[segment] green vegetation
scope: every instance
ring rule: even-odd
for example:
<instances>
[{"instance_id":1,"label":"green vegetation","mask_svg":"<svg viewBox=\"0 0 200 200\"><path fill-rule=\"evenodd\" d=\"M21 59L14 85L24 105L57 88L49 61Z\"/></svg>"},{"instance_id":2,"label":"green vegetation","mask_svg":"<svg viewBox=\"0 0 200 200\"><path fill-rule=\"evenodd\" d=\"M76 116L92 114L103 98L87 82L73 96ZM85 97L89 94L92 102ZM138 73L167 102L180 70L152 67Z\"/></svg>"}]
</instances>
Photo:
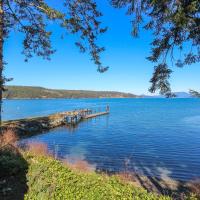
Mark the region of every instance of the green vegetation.
<instances>
[{"instance_id":1,"label":"green vegetation","mask_svg":"<svg viewBox=\"0 0 200 200\"><path fill-rule=\"evenodd\" d=\"M48 89L41 87L20 86L7 86L6 90L3 94L3 98L12 99L17 99L32 98L30 99L39 98L104 98L102 97L109 98L136 98L137 96L133 94L110 91L94 91L74 90L60 90Z\"/></svg>"},{"instance_id":2,"label":"green vegetation","mask_svg":"<svg viewBox=\"0 0 200 200\"><path fill-rule=\"evenodd\" d=\"M30 164L28 174L27 174L29 190L24 199L41 199L45 200L50 199L63 199L67 200L78 199L83 200L81 199L96 200L100 199L113 200L127 199L134 200L132 199L145 200L166 200L171 198L165 197L159 197L155 194L147 193L144 189L137 188L130 184L121 182L120 180L115 177L109 177L105 175L99 175L95 173L85 173L72 170L62 165L60 162L48 157L43 156L35 157L29 154L28 153L27 159Z\"/></svg>"},{"instance_id":3,"label":"green vegetation","mask_svg":"<svg viewBox=\"0 0 200 200\"><path fill-rule=\"evenodd\" d=\"M1 174L0 181L1 181L0 188L0 195L4 199L21 200L19 199L32 200L39 200L37 199L47 200L51 199L58 200L73 200L71 199L82 200L122 200L171 200L172 198L165 196L160 196L156 194L150 193L143 189L135 186L131 183L120 180L117 176L110 176L94 173L96 172L82 172L68 167L59 161L47 155L37 155L27 152L20 154L12 153L7 150L5 154L1 152L0 167ZM190 200L198 200L193 196L185 199Z\"/></svg>"},{"instance_id":4,"label":"green vegetation","mask_svg":"<svg viewBox=\"0 0 200 200\"><path fill-rule=\"evenodd\" d=\"M27 186L26 181L27 183L26 175L28 168L28 164L26 160L23 157L20 152L11 146L1 149L1 145L0 147L0 199L7 200L20 200L24 198L24 194L25 194L27 190Z\"/></svg>"},{"instance_id":5,"label":"green vegetation","mask_svg":"<svg viewBox=\"0 0 200 200\"><path fill-rule=\"evenodd\" d=\"M107 71L108 67L103 66L101 62L100 55L105 49L97 44L97 38L105 32L107 28L102 26L100 19L102 12L98 11L96 2L92 0L82 1L73 0L67 1L61 1L57 4L53 5L49 1L48 3L44 0L25 0L21 1L15 0L0 0L0 121L1 123L2 101L2 94L4 90L4 83L11 80L4 76L3 71L6 62L4 56L4 44L11 35L11 32L20 33L22 37L22 52L25 56L25 61L27 61L35 55L49 60L51 56L55 51L51 44L52 34L55 30L47 26L51 23L57 24L61 28L58 34L58 37L62 36L62 38L66 35L76 35L77 37L75 44L80 50L82 53L87 51L90 55L92 60L97 67L98 72L102 72Z\"/></svg>"},{"instance_id":6,"label":"green vegetation","mask_svg":"<svg viewBox=\"0 0 200 200\"><path fill-rule=\"evenodd\" d=\"M29 153L24 153L24 159L15 155L10 153L6 153L0 160L1 172L4 172L4 174L14 175L19 173L23 178L23 182L27 186L20 185L20 191L25 193L24 199L29 200L29 199L34 200L43 199L41 200L56 199L63 199L67 200L78 199L82 200L83 199L93 200L104 199L108 200L125 199L130 200L134 199L155 200L167 200L171 198L160 196L160 197L152 193L148 193L144 190L140 188L137 188L130 184L121 182L117 177L109 177L105 175L99 175L95 173L91 173L79 172L71 169L65 166L60 162L50 157L44 156L34 156ZM21 177L16 183L9 186L11 190L4 190L4 194L10 194L14 192L14 195L7 195L11 198L12 196L13 198L16 191L13 191L13 185L18 184L21 179ZM26 160L29 166L26 175L28 183L25 183L24 178L24 174L27 167ZM13 168L15 170L10 170L2 171L2 169L5 169L5 165L9 167L8 169ZM27 192L22 189L27 187L28 188Z\"/></svg>"},{"instance_id":7,"label":"green vegetation","mask_svg":"<svg viewBox=\"0 0 200 200\"><path fill-rule=\"evenodd\" d=\"M191 90L189 91L192 96L195 97L200 98L200 93L194 90Z\"/></svg>"},{"instance_id":8,"label":"green vegetation","mask_svg":"<svg viewBox=\"0 0 200 200\"><path fill-rule=\"evenodd\" d=\"M178 67L182 67L200 62L200 41L199 37L200 33L200 19L199 15L200 11L200 7L199 0L151 0L150 1L144 0L111 0L112 5L117 8L123 8L127 9L127 14L131 16L131 23L133 28L132 33L133 36L138 36L141 29L148 31L150 30L153 36L153 41L151 41L151 51L150 55L147 59L155 64L153 76L150 81L151 85L149 91L154 93L157 90L171 98L171 91L169 79L173 71L172 71L174 64Z\"/></svg>"},{"instance_id":9,"label":"green vegetation","mask_svg":"<svg viewBox=\"0 0 200 200\"><path fill-rule=\"evenodd\" d=\"M90 170L88 164L82 161L74 165L54 159L49 153L46 145L42 143L33 143L28 146L25 151L16 147L15 143L17 140L15 133L9 132L0 137L0 198L6 200L23 200L21 199L30 200L82 200L172 200L172 198L167 196L157 195L158 194L148 192L142 188L135 185L129 180L123 179L116 175L110 176L103 174L99 174ZM199 200L194 195L189 197L180 198L186 200Z\"/></svg>"},{"instance_id":10,"label":"green vegetation","mask_svg":"<svg viewBox=\"0 0 200 200\"><path fill-rule=\"evenodd\" d=\"M16 135L12 132L5 132L0 138L0 197L6 200L14 199L39 200L39 199L46 200L53 199L58 200L62 199L69 200L77 199L94 200L103 199L110 200L125 199L163 200L167 200L171 198L156 195L151 193L148 193L141 188L134 187L131 183L121 181L115 176L100 175L94 172L82 171L77 168L74 168L68 164L64 164L50 156L46 145L38 143L36 144L32 144L28 147L28 151L23 151L14 145L17 140ZM84 168L84 164L79 165L79 167Z\"/></svg>"}]
</instances>

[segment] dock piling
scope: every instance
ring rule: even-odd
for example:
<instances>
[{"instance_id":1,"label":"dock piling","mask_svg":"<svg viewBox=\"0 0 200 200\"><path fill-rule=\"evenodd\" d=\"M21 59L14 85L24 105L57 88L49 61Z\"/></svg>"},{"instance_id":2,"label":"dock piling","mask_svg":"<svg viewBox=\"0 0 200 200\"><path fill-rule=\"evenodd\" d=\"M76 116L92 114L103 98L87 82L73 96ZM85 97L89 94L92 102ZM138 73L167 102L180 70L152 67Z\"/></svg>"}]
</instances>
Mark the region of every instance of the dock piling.
<instances>
[{"instance_id":1,"label":"dock piling","mask_svg":"<svg viewBox=\"0 0 200 200\"><path fill-rule=\"evenodd\" d=\"M93 118L100 116L109 114L110 111L109 106L106 106L106 107L105 111L101 111L101 108L97 108L92 110L93 109L84 109L77 111L79 110L76 110L65 117L67 125L68 124L72 124L72 125L76 124L82 120L86 119Z\"/></svg>"}]
</instances>

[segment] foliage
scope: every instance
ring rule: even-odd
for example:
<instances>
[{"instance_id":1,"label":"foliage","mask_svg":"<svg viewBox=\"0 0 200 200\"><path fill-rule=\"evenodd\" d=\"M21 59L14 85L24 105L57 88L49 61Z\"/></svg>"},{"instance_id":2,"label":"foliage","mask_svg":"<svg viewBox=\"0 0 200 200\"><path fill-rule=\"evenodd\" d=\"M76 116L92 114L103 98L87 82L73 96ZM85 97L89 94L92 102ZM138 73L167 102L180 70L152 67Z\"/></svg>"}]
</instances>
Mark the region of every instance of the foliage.
<instances>
[{"instance_id":1,"label":"foliage","mask_svg":"<svg viewBox=\"0 0 200 200\"><path fill-rule=\"evenodd\" d=\"M190 94L194 97L196 97L200 98L200 93L196 91L192 90L190 90Z\"/></svg>"},{"instance_id":2,"label":"foliage","mask_svg":"<svg viewBox=\"0 0 200 200\"><path fill-rule=\"evenodd\" d=\"M150 89L151 92L155 92L155 90L159 89L161 94L167 94L171 93L170 85L167 80L170 76L172 72L168 65L171 59L171 66L175 62L178 67L182 67L185 65L189 65L200 61L200 5L199 0L183 0L179 1L171 0L111 0L112 5L117 8L125 7L128 9L127 14L132 15L134 19L132 20L133 30L132 34L138 37L138 33L141 26L146 30L153 30L154 39L152 43L152 50L151 54L147 59L151 61L156 64L155 71L151 80L152 85ZM180 56L176 58L174 56L175 51L180 51Z\"/></svg>"},{"instance_id":3,"label":"foliage","mask_svg":"<svg viewBox=\"0 0 200 200\"><path fill-rule=\"evenodd\" d=\"M116 177L110 177L103 175L99 175L95 173L85 173L74 171L64 166L60 162L48 157L40 156L34 157L28 153L26 156L29 162L29 170L27 175L28 181L29 190L25 197L28 200L41 199L45 200L50 199L78 199L86 199L90 200L105 199L109 200L110 199L116 200L117 199L129 199L134 200L132 199L141 200L139 199L148 200L167 200L171 198L167 197L159 196L147 192L141 188L137 188L130 184L122 182Z\"/></svg>"},{"instance_id":4,"label":"foliage","mask_svg":"<svg viewBox=\"0 0 200 200\"><path fill-rule=\"evenodd\" d=\"M2 31L0 33L1 40L0 49L1 70L3 70L2 62L3 54L3 39L9 36L9 33L13 30L23 33L24 37L23 45L24 47L23 52L27 60L35 54L44 58L49 59L51 54L55 52L51 45L51 36L52 32L48 30L48 23L52 21L60 25L66 33L77 34L80 39L76 43L82 52L89 51L93 61L98 67L98 71L103 72L109 67L103 67L100 60L100 54L105 48L97 46L97 37L106 31L106 28L102 27L99 19L103 14L97 10L96 0L64 0L56 6L49 3L43 0L0 0L0 23ZM159 89L162 94L171 94L170 84L167 80L173 71L168 67L168 62L171 58L171 65L175 62L178 67L182 67L189 64L200 62L200 5L198 0L185 0L181 1L167 0L110 0L111 4L117 8L126 7L128 10L128 14L133 16L132 24L133 28L132 34L137 37L141 25L147 30L152 30L155 37L152 43L152 52L148 59L156 64L155 71L151 80L152 85L149 91L154 92ZM181 52L179 57L175 58L173 53L177 50ZM1 87L6 79L2 76ZM158 70L161 66L163 70Z\"/></svg>"},{"instance_id":5,"label":"foliage","mask_svg":"<svg viewBox=\"0 0 200 200\"><path fill-rule=\"evenodd\" d=\"M19 32L24 36L23 43L23 50L22 52L25 56L25 61L26 61L35 55L39 56L45 59L50 59L50 57L55 51L51 44L51 39L52 31L50 31L48 24L53 22L59 25L64 32L61 34L61 38L66 34L78 35L78 41L74 43L79 47L81 52L89 52L91 58L97 66L98 72L104 72L109 68L103 66L100 59L100 53L105 49L97 44L97 38L106 31L106 28L101 26L99 19L102 15L97 9L96 1L92 0L67 0L59 1L59 3L51 5L52 1L38 0L0 0L0 122L1 124L2 100L2 92L5 91L4 85L6 81L12 80L6 78L3 73L5 63L4 58L4 43L6 38L8 38L11 32Z\"/></svg>"},{"instance_id":6,"label":"foliage","mask_svg":"<svg viewBox=\"0 0 200 200\"><path fill-rule=\"evenodd\" d=\"M17 173L22 169L24 168L23 158L22 160L20 156L18 151L15 147L15 142L17 141L17 137L11 130L5 132L1 135L0 136L0 177L3 177L8 175L12 175Z\"/></svg>"},{"instance_id":7,"label":"foliage","mask_svg":"<svg viewBox=\"0 0 200 200\"><path fill-rule=\"evenodd\" d=\"M63 159L62 162L65 165L69 168L73 170L79 171L82 172L90 172L95 171L95 166L88 163L87 161L79 159L78 160L74 160L73 162L67 159Z\"/></svg>"},{"instance_id":8,"label":"foliage","mask_svg":"<svg viewBox=\"0 0 200 200\"><path fill-rule=\"evenodd\" d=\"M193 180L188 183L188 186L191 192L192 193L199 197L200 199L200 179L195 179L197 180Z\"/></svg>"},{"instance_id":9,"label":"foliage","mask_svg":"<svg viewBox=\"0 0 200 200\"><path fill-rule=\"evenodd\" d=\"M26 167L26 163L25 163L23 158L19 156L19 152L15 151L13 151L13 148L9 146L10 147L8 147L1 149L0 150L0 177L10 176L15 175L19 173L25 169Z\"/></svg>"},{"instance_id":10,"label":"foliage","mask_svg":"<svg viewBox=\"0 0 200 200\"><path fill-rule=\"evenodd\" d=\"M1 149L6 146L9 145L15 146L15 144L18 139L18 138L15 133L11 130L6 130L8 131L4 131L3 134L0 135L0 149Z\"/></svg>"},{"instance_id":11,"label":"foliage","mask_svg":"<svg viewBox=\"0 0 200 200\"><path fill-rule=\"evenodd\" d=\"M52 199L67 199L72 200L70 199L101 200L99 199L113 200L118 199L129 200L171 200L171 198L166 196L160 196L156 194L150 193L143 189L136 186L128 180L123 180L118 176L108 176L104 174L99 174L86 170L82 170L82 166L84 169L85 165L79 164L77 169L65 163L64 164L54 158L48 154L44 154L40 152L35 152L29 151L23 152L11 145L10 145L5 148L0 150L0 195L5 199L17 199L34 200L41 199L45 200ZM197 200L197 196L193 195L185 199L187 200ZM38 147L36 144L35 148Z\"/></svg>"},{"instance_id":12,"label":"foliage","mask_svg":"<svg viewBox=\"0 0 200 200\"><path fill-rule=\"evenodd\" d=\"M196 196L196 194L190 194L189 196L184 199L187 200L199 200L199 198L200 197Z\"/></svg>"},{"instance_id":13,"label":"foliage","mask_svg":"<svg viewBox=\"0 0 200 200\"><path fill-rule=\"evenodd\" d=\"M151 92L155 92L156 88L160 88L161 90L161 94L166 94L170 91L168 91L169 85L170 85L168 80L172 71L169 69L168 69L166 64L159 64L159 65L155 67L154 73L152 79L149 81L152 83L152 87L150 89Z\"/></svg>"},{"instance_id":14,"label":"foliage","mask_svg":"<svg viewBox=\"0 0 200 200\"><path fill-rule=\"evenodd\" d=\"M73 90L58 90L48 89L40 87L19 86L6 86L7 90L3 95L4 98L12 99L13 98L60 98L91 98L110 97L137 97L136 95L128 93L114 92L110 91L93 91Z\"/></svg>"},{"instance_id":15,"label":"foliage","mask_svg":"<svg viewBox=\"0 0 200 200\"><path fill-rule=\"evenodd\" d=\"M47 145L45 143L35 142L30 142L32 143L28 143L27 149L34 155L44 155L48 156L49 154Z\"/></svg>"},{"instance_id":16,"label":"foliage","mask_svg":"<svg viewBox=\"0 0 200 200\"><path fill-rule=\"evenodd\" d=\"M102 15L97 9L96 1L90 0L82 0L84 1L76 0L64 0L60 2L56 5L50 5L52 4L43 0L1 0L1 10L2 8L1 14L3 14L3 22L4 33L3 38L9 37L9 33L14 30L23 33L24 37L23 44L23 53L26 57L26 61L34 55L40 56L46 59L49 59L51 54L52 54L56 51L52 47L51 43L51 39L52 31L49 30L48 26L49 22L53 21L62 27L64 31L62 35L66 33L74 34L78 35L80 39L75 44L80 48L81 52L85 52L88 49L92 59L98 67L98 70L102 72L107 69L102 66L99 55L104 49L96 44L97 37L106 31L106 28L101 27L101 22L100 24L99 19Z\"/></svg>"},{"instance_id":17,"label":"foliage","mask_svg":"<svg viewBox=\"0 0 200 200\"><path fill-rule=\"evenodd\" d=\"M28 169L28 165L26 161L16 147L11 145L12 144L8 144L2 148L0 148L0 195L1 199L8 200L12 199L12 200L16 199L19 200L23 199L24 195L24 194L27 190L26 179L26 174Z\"/></svg>"}]
</instances>

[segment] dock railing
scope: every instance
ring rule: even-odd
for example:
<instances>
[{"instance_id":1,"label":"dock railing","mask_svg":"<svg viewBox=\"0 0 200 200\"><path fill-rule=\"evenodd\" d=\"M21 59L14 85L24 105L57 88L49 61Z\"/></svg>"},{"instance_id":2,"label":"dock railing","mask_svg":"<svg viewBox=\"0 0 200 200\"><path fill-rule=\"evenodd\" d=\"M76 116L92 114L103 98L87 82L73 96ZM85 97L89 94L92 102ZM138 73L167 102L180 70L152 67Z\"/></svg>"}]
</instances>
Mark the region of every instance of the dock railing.
<instances>
[{"instance_id":1,"label":"dock railing","mask_svg":"<svg viewBox=\"0 0 200 200\"><path fill-rule=\"evenodd\" d=\"M105 108L103 112L101 108L95 109L86 109L76 110L70 113L65 117L67 125L68 124L76 124L80 121L84 119L87 119L96 117L104 115L109 114L110 110L109 106L106 106L106 110Z\"/></svg>"}]
</instances>

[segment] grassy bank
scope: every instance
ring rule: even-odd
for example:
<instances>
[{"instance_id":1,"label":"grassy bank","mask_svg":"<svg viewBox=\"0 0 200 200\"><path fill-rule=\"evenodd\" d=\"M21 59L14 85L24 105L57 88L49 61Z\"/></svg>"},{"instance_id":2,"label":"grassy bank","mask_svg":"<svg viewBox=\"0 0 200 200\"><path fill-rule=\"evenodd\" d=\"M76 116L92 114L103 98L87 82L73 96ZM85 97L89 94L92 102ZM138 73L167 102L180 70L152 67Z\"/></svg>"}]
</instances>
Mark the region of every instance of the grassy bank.
<instances>
[{"instance_id":1,"label":"grassy bank","mask_svg":"<svg viewBox=\"0 0 200 200\"><path fill-rule=\"evenodd\" d=\"M30 166L27 174L29 190L24 199L70 199L68 200L77 199L86 199L90 200L105 199L111 200L124 199L133 199L164 200L170 199L166 197L159 197L155 194L147 193L144 189L137 188L130 184L121 182L117 177L109 177L105 175L101 175L94 173L79 172L62 165L59 161L43 156L36 157L30 155L26 156L26 157Z\"/></svg>"},{"instance_id":2,"label":"grassy bank","mask_svg":"<svg viewBox=\"0 0 200 200\"><path fill-rule=\"evenodd\" d=\"M18 200L22 199L31 200L102 200L169 200L173 198L162 196L148 192L142 188L136 187L133 183L120 179L119 176L109 176L104 174L100 174L86 170L82 171L69 165L69 163L64 163L53 158L52 156L48 155L45 146L41 144L39 145L30 147L28 151L23 151L13 146L13 144L8 143L5 145L0 145L0 199L7 200ZM4 140L12 140L12 134L7 136ZM186 197L187 200L196 200L199 198L191 197ZM81 166L82 170L85 166ZM0 137L0 142L3 141Z\"/></svg>"},{"instance_id":3,"label":"grassy bank","mask_svg":"<svg viewBox=\"0 0 200 200\"><path fill-rule=\"evenodd\" d=\"M82 172L70 169L69 167L65 166L60 162L48 156L36 156L30 153L24 153L19 156L18 153L9 153L8 151L3 154L0 159L1 167L1 177L5 176L3 181L1 178L1 187L2 187L4 181L7 187L1 188L1 192L2 199L23 199L23 194L25 199L41 200L58 199L72 200L75 199L85 199L92 200L105 199L109 200L126 199L163 200L167 200L171 198L156 195L151 193L148 193L143 189L135 187L131 184L120 181L116 176L110 177L106 175L100 175L94 172ZM13 184L7 177L12 177Z\"/></svg>"}]
</instances>

